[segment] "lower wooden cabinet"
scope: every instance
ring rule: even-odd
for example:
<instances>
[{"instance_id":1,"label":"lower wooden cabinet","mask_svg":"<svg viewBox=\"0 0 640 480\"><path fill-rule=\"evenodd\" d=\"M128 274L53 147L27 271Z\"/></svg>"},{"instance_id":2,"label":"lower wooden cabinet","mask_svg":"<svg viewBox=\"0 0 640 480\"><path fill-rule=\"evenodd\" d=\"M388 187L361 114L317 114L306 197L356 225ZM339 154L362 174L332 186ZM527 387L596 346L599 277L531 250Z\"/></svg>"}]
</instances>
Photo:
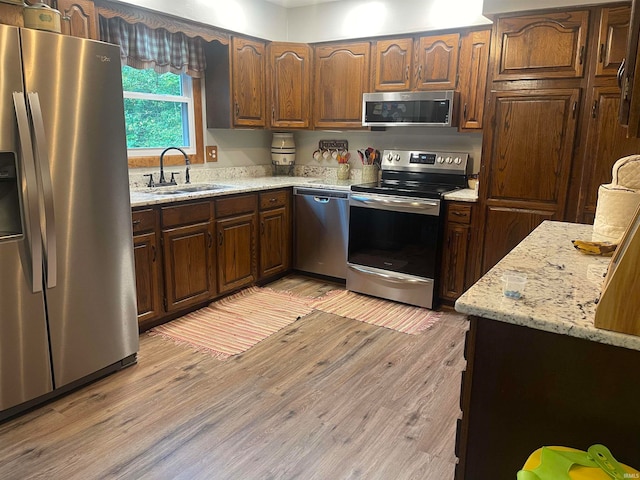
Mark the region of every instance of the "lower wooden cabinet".
<instances>
[{"instance_id":1,"label":"lower wooden cabinet","mask_svg":"<svg viewBox=\"0 0 640 480\"><path fill-rule=\"evenodd\" d=\"M251 194L219 199L215 200L216 214L216 224L218 289L219 293L225 293L254 283L257 279L257 195Z\"/></svg>"},{"instance_id":2,"label":"lower wooden cabinet","mask_svg":"<svg viewBox=\"0 0 640 480\"><path fill-rule=\"evenodd\" d=\"M212 204L210 200L202 202L165 207L161 208L162 218L162 231L165 289L165 308L168 313L201 303L214 297L216 293L215 264L213 229Z\"/></svg>"},{"instance_id":3,"label":"lower wooden cabinet","mask_svg":"<svg viewBox=\"0 0 640 480\"><path fill-rule=\"evenodd\" d=\"M139 324L152 321L160 317L164 312L162 301L163 296L162 283L161 253L159 247L158 233L159 227L159 217L157 209L146 208L132 212L133 237L138 317Z\"/></svg>"},{"instance_id":4,"label":"lower wooden cabinet","mask_svg":"<svg viewBox=\"0 0 640 480\"><path fill-rule=\"evenodd\" d=\"M440 288L440 298L447 303L452 303L476 280L475 269L475 257L476 251L473 247L475 234L472 228L472 221L477 214L473 204L461 202L447 202L443 251Z\"/></svg>"},{"instance_id":5,"label":"lower wooden cabinet","mask_svg":"<svg viewBox=\"0 0 640 480\"><path fill-rule=\"evenodd\" d=\"M259 279L271 277L285 272L291 268L292 231L291 198L291 191L287 189L261 193L259 198L260 204L259 222L260 228Z\"/></svg>"}]
</instances>

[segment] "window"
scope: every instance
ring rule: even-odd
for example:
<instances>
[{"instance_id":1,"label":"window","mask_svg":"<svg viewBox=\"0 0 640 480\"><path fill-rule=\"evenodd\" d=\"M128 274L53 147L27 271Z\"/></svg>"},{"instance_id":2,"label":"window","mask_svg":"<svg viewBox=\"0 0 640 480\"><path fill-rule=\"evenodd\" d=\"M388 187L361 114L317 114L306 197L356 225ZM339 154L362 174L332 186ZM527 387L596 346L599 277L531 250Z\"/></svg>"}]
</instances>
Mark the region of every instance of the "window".
<instances>
[{"instance_id":1,"label":"window","mask_svg":"<svg viewBox=\"0 0 640 480\"><path fill-rule=\"evenodd\" d=\"M168 146L182 147L188 155L195 153L195 128L192 78L185 74L179 75L171 73L158 74L153 69L141 70L124 65L122 71L128 156L155 156Z\"/></svg>"}]
</instances>

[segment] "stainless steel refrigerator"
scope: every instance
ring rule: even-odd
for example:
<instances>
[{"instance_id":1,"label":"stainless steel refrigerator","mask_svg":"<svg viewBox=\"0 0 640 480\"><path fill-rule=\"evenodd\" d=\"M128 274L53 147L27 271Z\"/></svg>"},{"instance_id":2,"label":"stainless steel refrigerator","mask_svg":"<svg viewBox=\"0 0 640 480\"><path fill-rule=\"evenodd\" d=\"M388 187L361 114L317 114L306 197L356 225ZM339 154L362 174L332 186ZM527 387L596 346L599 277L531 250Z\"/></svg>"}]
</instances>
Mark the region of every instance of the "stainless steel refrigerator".
<instances>
[{"instance_id":1,"label":"stainless steel refrigerator","mask_svg":"<svg viewBox=\"0 0 640 480\"><path fill-rule=\"evenodd\" d=\"M0 25L0 421L51 397L135 362L138 345L134 269L127 160L119 51L112 45L51 33Z\"/></svg>"}]
</instances>

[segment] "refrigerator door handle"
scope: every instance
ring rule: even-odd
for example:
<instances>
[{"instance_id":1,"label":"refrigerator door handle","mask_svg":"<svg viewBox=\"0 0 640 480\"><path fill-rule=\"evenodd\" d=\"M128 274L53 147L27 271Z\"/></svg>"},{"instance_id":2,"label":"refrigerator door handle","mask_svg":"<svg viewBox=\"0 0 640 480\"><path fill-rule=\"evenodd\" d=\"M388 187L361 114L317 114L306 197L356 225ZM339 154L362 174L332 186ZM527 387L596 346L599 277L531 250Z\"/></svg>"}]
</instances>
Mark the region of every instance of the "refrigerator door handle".
<instances>
[{"instance_id":1,"label":"refrigerator door handle","mask_svg":"<svg viewBox=\"0 0 640 480\"><path fill-rule=\"evenodd\" d=\"M29 244L32 277L30 282L33 293L42 291L43 287L42 280L43 276L42 251L42 244L39 223L39 201L33 148L25 98L23 92L14 92L13 97L22 156L22 174L21 189L26 211L27 228L26 237Z\"/></svg>"},{"instance_id":2,"label":"refrigerator door handle","mask_svg":"<svg viewBox=\"0 0 640 480\"><path fill-rule=\"evenodd\" d=\"M46 263L46 269L47 287L52 288L56 287L57 267L56 234L52 183L48 151L43 118L39 97L37 92L31 92L27 94L31 113L35 136L36 168L36 174L44 202L44 207L43 230L45 250L44 255Z\"/></svg>"}]
</instances>

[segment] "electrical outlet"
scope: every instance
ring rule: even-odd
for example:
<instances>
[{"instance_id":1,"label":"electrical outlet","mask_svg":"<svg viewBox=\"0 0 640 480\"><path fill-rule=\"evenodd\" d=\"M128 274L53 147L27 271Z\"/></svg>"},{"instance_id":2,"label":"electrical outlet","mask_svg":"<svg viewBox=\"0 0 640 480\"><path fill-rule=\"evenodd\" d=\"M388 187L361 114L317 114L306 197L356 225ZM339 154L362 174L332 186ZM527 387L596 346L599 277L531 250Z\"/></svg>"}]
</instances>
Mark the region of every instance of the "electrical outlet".
<instances>
[{"instance_id":1,"label":"electrical outlet","mask_svg":"<svg viewBox=\"0 0 640 480\"><path fill-rule=\"evenodd\" d=\"M206 146L206 152L207 162L217 162L218 158L218 147L214 145L215 146Z\"/></svg>"}]
</instances>

